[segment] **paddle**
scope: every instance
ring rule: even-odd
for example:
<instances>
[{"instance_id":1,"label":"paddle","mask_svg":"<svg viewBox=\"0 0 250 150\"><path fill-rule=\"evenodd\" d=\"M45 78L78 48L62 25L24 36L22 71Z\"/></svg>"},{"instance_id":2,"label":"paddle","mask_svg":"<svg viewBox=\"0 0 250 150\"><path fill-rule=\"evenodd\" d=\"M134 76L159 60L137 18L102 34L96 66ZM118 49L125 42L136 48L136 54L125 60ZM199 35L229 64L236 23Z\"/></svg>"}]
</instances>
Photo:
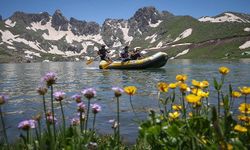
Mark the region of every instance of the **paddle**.
<instances>
[{"instance_id":1,"label":"paddle","mask_svg":"<svg viewBox=\"0 0 250 150\"><path fill-rule=\"evenodd\" d=\"M88 65L92 63L98 56L99 58L99 55L93 58L89 58L91 59L87 60L86 64Z\"/></svg>"}]
</instances>

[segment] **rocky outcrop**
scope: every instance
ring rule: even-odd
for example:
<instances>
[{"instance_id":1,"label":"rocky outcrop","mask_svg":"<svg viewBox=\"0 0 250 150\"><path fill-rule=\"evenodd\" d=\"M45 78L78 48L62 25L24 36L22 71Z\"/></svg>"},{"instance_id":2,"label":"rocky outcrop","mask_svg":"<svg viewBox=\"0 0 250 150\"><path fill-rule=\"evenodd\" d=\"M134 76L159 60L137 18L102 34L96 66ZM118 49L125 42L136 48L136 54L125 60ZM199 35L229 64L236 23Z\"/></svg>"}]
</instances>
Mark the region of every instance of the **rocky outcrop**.
<instances>
[{"instance_id":1,"label":"rocky outcrop","mask_svg":"<svg viewBox=\"0 0 250 150\"><path fill-rule=\"evenodd\" d=\"M68 30L69 22L66 17L65 18L60 10L56 10L52 17L52 27L53 27L57 30L67 31Z\"/></svg>"},{"instance_id":2,"label":"rocky outcrop","mask_svg":"<svg viewBox=\"0 0 250 150\"><path fill-rule=\"evenodd\" d=\"M71 31L76 35L92 35L90 34L94 35L98 34L100 30L100 28L99 24L98 24L94 22L92 22L80 21L74 18L70 18Z\"/></svg>"},{"instance_id":3,"label":"rocky outcrop","mask_svg":"<svg viewBox=\"0 0 250 150\"><path fill-rule=\"evenodd\" d=\"M0 21L2 21L2 16L0 14Z\"/></svg>"},{"instance_id":4,"label":"rocky outcrop","mask_svg":"<svg viewBox=\"0 0 250 150\"><path fill-rule=\"evenodd\" d=\"M9 18L13 21L21 21L27 25L30 25L30 23L35 22L40 22L40 20L42 25L43 25L47 23L50 19L50 17L48 13L46 12L45 12L38 14L29 14L22 12L18 12L20 11L16 12Z\"/></svg>"}]
</instances>

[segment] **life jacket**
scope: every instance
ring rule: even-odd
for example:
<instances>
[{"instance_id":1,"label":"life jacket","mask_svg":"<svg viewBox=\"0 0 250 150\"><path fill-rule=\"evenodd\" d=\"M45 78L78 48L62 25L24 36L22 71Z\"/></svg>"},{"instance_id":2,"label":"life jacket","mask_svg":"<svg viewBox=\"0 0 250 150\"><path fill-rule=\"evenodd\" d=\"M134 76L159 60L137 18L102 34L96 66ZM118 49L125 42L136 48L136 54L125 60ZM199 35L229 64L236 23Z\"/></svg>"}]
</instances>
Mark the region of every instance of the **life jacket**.
<instances>
[{"instance_id":1,"label":"life jacket","mask_svg":"<svg viewBox=\"0 0 250 150\"><path fill-rule=\"evenodd\" d=\"M123 51L121 54L121 58L128 58L129 56L128 52Z\"/></svg>"}]
</instances>

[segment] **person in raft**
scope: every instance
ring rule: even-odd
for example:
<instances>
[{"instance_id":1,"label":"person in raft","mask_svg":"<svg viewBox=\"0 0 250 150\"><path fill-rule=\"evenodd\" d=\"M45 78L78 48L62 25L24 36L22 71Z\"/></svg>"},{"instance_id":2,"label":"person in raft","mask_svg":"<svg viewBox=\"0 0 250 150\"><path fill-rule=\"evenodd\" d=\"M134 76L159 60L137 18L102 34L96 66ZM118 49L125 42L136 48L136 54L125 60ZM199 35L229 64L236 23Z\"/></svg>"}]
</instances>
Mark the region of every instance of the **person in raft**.
<instances>
[{"instance_id":1,"label":"person in raft","mask_svg":"<svg viewBox=\"0 0 250 150\"><path fill-rule=\"evenodd\" d=\"M140 52L139 48L133 48L135 49L131 52L130 56L131 60L136 60L144 57L142 55Z\"/></svg>"},{"instance_id":2,"label":"person in raft","mask_svg":"<svg viewBox=\"0 0 250 150\"><path fill-rule=\"evenodd\" d=\"M131 60L130 57L128 49L129 49L129 46L125 46L123 50L120 54L121 60L122 58L122 62L125 62Z\"/></svg>"},{"instance_id":3,"label":"person in raft","mask_svg":"<svg viewBox=\"0 0 250 150\"><path fill-rule=\"evenodd\" d=\"M108 57L107 53L110 53L110 50L109 52L106 48L105 50L105 45L102 45L98 52L98 56L99 55L101 60L104 60L108 62L112 62L112 60Z\"/></svg>"}]
</instances>

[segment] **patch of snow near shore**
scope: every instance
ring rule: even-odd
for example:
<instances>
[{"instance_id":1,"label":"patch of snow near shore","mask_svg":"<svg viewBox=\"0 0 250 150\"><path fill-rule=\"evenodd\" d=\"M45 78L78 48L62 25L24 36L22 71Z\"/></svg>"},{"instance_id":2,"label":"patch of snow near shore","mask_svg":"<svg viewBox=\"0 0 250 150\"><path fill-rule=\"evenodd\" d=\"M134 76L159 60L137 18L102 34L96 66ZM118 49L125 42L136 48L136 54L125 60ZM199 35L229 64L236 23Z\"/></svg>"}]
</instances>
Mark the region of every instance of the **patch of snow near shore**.
<instances>
[{"instance_id":1,"label":"patch of snow near shore","mask_svg":"<svg viewBox=\"0 0 250 150\"><path fill-rule=\"evenodd\" d=\"M40 53L30 52L32 51L27 50L26 49L24 53L28 55L35 55L33 56L41 57Z\"/></svg>"},{"instance_id":2,"label":"patch of snow near shore","mask_svg":"<svg viewBox=\"0 0 250 150\"><path fill-rule=\"evenodd\" d=\"M173 47L182 46L191 45L193 43L179 43L181 44L176 44L170 46Z\"/></svg>"},{"instance_id":3,"label":"patch of snow near shore","mask_svg":"<svg viewBox=\"0 0 250 150\"><path fill-rule=\"evenodd\" d=\"M180 34L173 42L175 42L185 38L191 35L192 33L192 28L188 28L190 29L187 29Z\"/></svg>"},{"instance_id":4,"label":"patch of snow near shore","mask_svg":"<svg viewBox=\"0 0 250 150\"><path fill-rule=\"evenodd\" d=\"M182 52L177 54L175 57L176 58L183 55L187 54L189 51L189 49L187 49L183 51Z\"/></svg>"},{"instance_id":5,"label":"patch of snow near shore","mask_svg":"<svg viewBox=\"0 0 250 150\"><path fill-rule=\"evenodd\" d=\"M245 19L243 19L231 13L224 13L224 16L216 17L218 18L208 17L203 17L199 19L197 19L201 22L211 22L215 23L226 22L233 22L246 23L250 23L250 21Z\"/></svg>"},{"instance_id":6,"label":"patch of snow near shore","mask_svg":"<svg viewBox=\"0 0 250 150\"><path fill-rule=\"evenodd\" d=\"M148 36L144 39L146 40L151 39L150 43L152 43L156 41L156 39L155 39L157 36L156 32L155 34L151 35L152 36Z\"/></svg>"},{"instance_id":7,"label":"patch of snow near shore","mask_svg":"<svg viewBox=\"0 0 250 150\"><path fill-rule=\"evenodd\" d=\"M151 23L151 19L149 22L149 26L154 28L158 26L159 26L162 21L163 20L158 20L158 22L154 24Z\"/></svg>"},{"instance_id":8,"label":"patch of snow near shore","mask_svg":"<svg viewBox=\"0 0 250 150\"><path fill-rule=\"evenodd\" d=\"M16 24L16 22L12 22L12 20L8 19L5 21L5 27L10 28L10 27L14 27Z\"/></svg>"},{"instance_id":9,"label":"patch of snow near shore","mask_svg":"<svg viewBox=\"0 0 250 150\"><path fill-rule=\"evenodd\" d=\"M163 45L162 41L158 43L156 47L157 48L163 47L161 46Z\"/></svg>"},{"instance_id":10,"label":"patch of snow near shore","mask_svg":"<svg viewBox=\"0 0 250 150\"><path fill-rule=\"evenodd\" d=\"M238 48L242 49L245 49L250 47L250 41L248 41L246 42Z\"/></svg>"},{"instance_id":11,"label":"patch of snow near shore","mask_svg":"<svg viewBox=\"0 0 250 150\"><path fill-rule=\"evenodd\" d=\"M250 28L248 27L243 29L245 30L243 31L250 32Z\"/></svg>"}]
</instances>

